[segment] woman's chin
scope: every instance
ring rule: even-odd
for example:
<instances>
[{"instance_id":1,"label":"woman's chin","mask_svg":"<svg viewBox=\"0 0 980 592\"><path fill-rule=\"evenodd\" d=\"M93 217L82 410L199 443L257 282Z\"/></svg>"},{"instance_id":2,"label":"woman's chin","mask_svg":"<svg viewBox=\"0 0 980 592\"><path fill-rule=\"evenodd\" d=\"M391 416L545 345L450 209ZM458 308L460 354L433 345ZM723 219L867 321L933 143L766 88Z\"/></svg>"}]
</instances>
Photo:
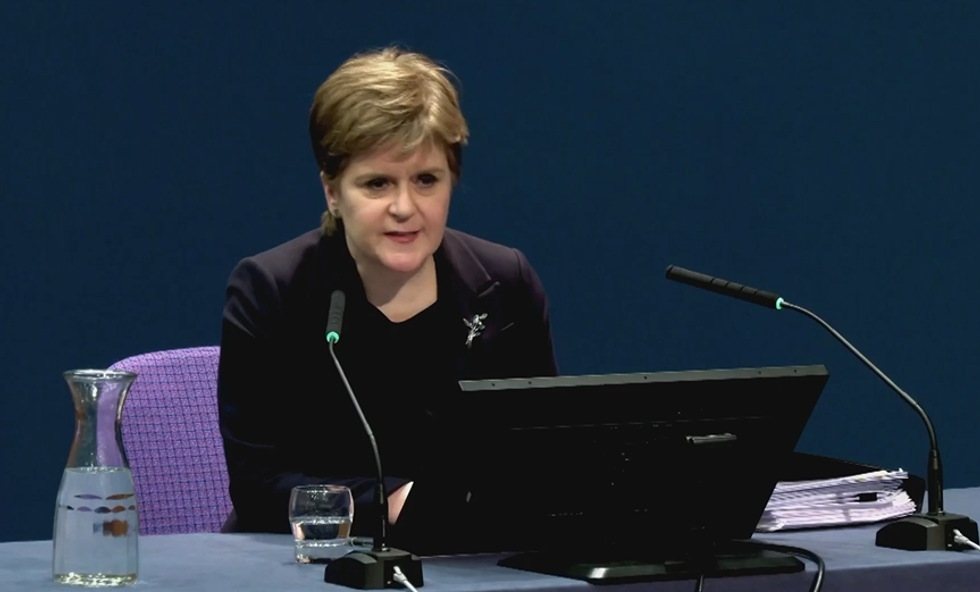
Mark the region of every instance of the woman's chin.
<instances>
[{"instance_id":1,"label":"woman's chin","mask_svg":"<svg viewBox=\"0 0 980 592\"><path fill-rule=\"evenodd\" d=\"M398 254L388 254L381 258L381 262L388 270L398 273L412 273L418 271L425 263L428 258L420 254L408 253L402 253Z\"/></svg>"}]
</instances>

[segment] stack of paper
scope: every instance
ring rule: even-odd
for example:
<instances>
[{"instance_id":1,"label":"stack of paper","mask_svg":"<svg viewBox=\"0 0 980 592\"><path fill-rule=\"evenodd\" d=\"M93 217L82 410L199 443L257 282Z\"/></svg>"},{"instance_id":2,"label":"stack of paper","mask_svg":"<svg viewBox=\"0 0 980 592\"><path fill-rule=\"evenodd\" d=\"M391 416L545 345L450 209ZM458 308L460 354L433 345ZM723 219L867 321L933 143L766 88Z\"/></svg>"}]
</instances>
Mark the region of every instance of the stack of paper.
<instances>
[{"instance_id":1,"label":"stack of paper","mask_svg":"<svg viewBox=\"0 0 980 592\"><path fill-rule=\"evenodd\" d=\"M915 503L900 486L909 476L905 471L878 471L834 479L810 481L778 482L756 531L767 532L804 528L826 527L876 522L902 517L916 512Z\"/></svg>"}]
</instances>

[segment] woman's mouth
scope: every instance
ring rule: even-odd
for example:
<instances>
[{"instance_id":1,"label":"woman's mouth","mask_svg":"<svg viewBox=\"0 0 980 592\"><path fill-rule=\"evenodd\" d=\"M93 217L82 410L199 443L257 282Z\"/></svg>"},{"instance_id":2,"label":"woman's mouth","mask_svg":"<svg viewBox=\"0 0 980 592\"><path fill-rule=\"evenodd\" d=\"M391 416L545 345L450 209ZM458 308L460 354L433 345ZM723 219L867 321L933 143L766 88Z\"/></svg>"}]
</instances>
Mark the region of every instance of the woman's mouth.
<instances>
[{"instance_id":1,"label":"woman's mouth","mask_svg":"<svg viewBox=\"0 0 980 592\"><path fill-rule=\"evenodd\" d=\"M386 232L385 236L395 242L405 244L410 243L416 239L419 234L419 231L412 231L410 232Z\"/></svg>"}]
</instances>

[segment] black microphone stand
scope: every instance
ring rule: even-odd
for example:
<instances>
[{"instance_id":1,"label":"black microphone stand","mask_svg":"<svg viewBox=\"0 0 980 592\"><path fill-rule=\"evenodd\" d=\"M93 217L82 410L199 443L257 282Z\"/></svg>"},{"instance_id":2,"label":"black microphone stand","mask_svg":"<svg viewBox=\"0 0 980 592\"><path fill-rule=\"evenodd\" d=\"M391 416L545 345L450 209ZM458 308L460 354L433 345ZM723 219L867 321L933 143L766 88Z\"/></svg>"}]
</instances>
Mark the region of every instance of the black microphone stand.
<instances>
[{"instance_id":1,"label":"black microphone stand","mask_svg":"<svg viewBox=\"0 0 980 592\"><path fill-rule=\"evenodd\" d=\"M956 532L975 542L978 538L978 524L966 515L947 513L944 508L943 497L944 490L942 462L934 426L924 409L824 320L802 307L787 302L777 294L671 265L666 268L666 278L702 289L778 310L787 309L803 314L823 327L910 405L922 419L927 429L930 445L927 467L928 508L926 512L920 512L892 522L878 530L875 546L907 550L959 550L965 547L956 540Z\"/></svg>"},{"instance_id":2,"label":"black microphone stand","mask_svg":"<svg viewBox=\"0 0 980 592\"><path fill-rule=\"evenodd\" d=\"M876 536L876 546L914 551L919 550L942 550L963 548L960 544L955 542L955 530L975 542L978 537L978 526L975 521L964 515L945 512L943 498L944 490L943 466L935 430L931 420L923 408L830 325L813 312L779 298L776 302L776 309L788 309L803 314L818 323L842 344L913 408L925 424L929 440L929 451L927 467L927 510L892 522L879 529Z\"/></svg>"},{"instance_id":3,"label":"black microphone stand","mask_svg":"<svg viewBox=\"0 0 980 592\"><path fill-rule=\"evenodd\" d=\"M324 582L357 589L379 589L402 587L395 576L402 577L416 587L424 586L421 559L408 551L388 547L387 540L389 522L387 494L379 449L374 434L356 398L334 350L334 346L339 337L345 299L342 292L337 291L332 295L326 335L330 354L346 389L371 443L377 471L376 506L380 513L380 529L375 536L372 550L354 551L332 561L325 567Z\"/></svg>"}]
</instances>

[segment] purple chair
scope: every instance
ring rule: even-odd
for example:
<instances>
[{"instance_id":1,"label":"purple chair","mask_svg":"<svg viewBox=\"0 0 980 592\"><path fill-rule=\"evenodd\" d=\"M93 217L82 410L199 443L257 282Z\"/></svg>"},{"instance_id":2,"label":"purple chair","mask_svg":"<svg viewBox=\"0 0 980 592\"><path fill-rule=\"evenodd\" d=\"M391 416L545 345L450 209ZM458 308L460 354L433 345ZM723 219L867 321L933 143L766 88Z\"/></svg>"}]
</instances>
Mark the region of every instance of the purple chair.
<instances>
[{"instance_id":1,"label":"purple chair","mask_svg":"<svg viewBox=\"0 0 980 592\"><path fill-rule=\"evenodd\" d=\"M133 475L138 498L140 533L146 535L205 532L220 532L232 509L228 488L228 478L219 426L216 392L219 346L208 346L146 353L122 360L112 365L111 369L133 372L138 375L132 386L124 407L122 438Z\"/></svg>"}]
</instances>

